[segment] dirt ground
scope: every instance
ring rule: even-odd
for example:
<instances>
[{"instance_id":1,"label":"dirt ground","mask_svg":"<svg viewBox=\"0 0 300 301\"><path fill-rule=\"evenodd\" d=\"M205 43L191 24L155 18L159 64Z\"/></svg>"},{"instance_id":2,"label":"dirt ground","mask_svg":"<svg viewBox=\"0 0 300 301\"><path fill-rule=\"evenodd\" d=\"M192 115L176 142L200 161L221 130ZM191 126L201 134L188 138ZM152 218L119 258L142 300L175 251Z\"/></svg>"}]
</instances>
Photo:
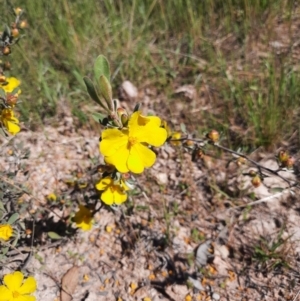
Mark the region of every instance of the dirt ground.
<instances>
[{"instance_id":1,"label":"dirt ground","mask_svg":"<svg viewBox=\"0 0 300 301\"><path fill-rule=\"evenodd\" d=\"M58 300L217 300L296 300L299 288L300 221L299 192L288 189L278 193L271 189L286 188L288 184L273 175L265 179L263 184L256 188L251 185L250 178L242 174L249 171L249 166L240 167L234 162L226 166L230 157L222 155L218 158L193 161L190 155L179 146L166 145L157 151L158 159L153 167L137 178L137 189L126 204L117 208L101 207L100 211L95 215L93 229L87 232L65 230L75 228L72 224L65 225L65 218L76 211L79 203L95 201L96 197L93 185L99 175L92 170L102 161L98 147L100 133L79 127L67 109L59 114L57 127L45 126L40 131L32 132L25 129L3 148L0 165L2 170L18 170L13 186L25 186L30 193L22 193L21 198L28 206L24 215L27 219L27 227L33 229L32 218L28 219L28 211L35 220L35 236L31 256L27 256L31 241L31 235L25 238L19 254L11 255L13 261L1 270L2 275L26 261L23 271L34 275L38 283L37 300L49 301ZM258 150L252 157L261 164L273 169L278 168L274 155ZM160 101L145 92L143 96L143 113L153 112L160 115L154 108ZM90 183L87 189L80 190L65 184L70 177L79 177ZM20 155L20 142L31 151L27 159L17 160ZM46 196L54 192L60 199L57 203L48 201ZM50 239L47 234L50 230L58 233L62 239ZM248 206L254 201L263 199L274 194L268 201ZM296 180L294 173L282 172L283 176ZM173 124L179 126L180 121L173 117Z\"/></svg>"}]
</instances>

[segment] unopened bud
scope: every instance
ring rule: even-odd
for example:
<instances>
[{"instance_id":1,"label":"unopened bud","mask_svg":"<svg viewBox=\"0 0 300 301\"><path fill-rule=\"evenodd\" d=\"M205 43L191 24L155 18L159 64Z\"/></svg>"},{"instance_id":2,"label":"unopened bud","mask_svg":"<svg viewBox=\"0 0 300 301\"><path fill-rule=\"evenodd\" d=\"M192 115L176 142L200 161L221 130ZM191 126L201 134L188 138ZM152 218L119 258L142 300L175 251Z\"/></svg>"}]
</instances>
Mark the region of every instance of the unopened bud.
<instances>
[{"instance_id":1,"label":"unopened bud","mask_svg":"<svg viewBox=\"0 0 300 301\"><path fill-rule=\"evenodd\" d=\"M181 133L179 132L174 132L171 136L171 138L170 143L175 146L181 145L181 141L179 140L181 137Z\"/></svg>"},{"instance_id":2,"label":"unopened bud","mask_svg":"<svg viewBox=\"0 0 300 301\"><path fill-rule=\"evenodd\" d=\"M220 136L218 132L219 131L213 130L209 132L207 136L211 141L215 143L219 141Z\"/></svg>"},{"instance_id":3,"label":"unopened bud","mask_svg":"<svg viewBox=\"0 0 300 301\"><path fill-rule=\"evenodd\" d=\"M125 108L120 107L120 108L117 109L117 113L119 118L121 121L123 126L125 126L128 122L128 114Z\"/></svg>"},{"instance_id":4,"label":"unopened bud","mask_svg":"<svg viewBox=\"0 0 300 301\"><path fill-rule=\"evenodd\" d=\"M13 28L12 30L11 28L11 35L15 38L19 36L19 30L17 28Z\"/></svg>"},{"instance_id":5,"label":"unopened bud","mask_svg":"<svg viewBox=\"0 0 300 301\"><path fill-rule=\"evenodd\" d=\"M186 146L189 147L193 147L194 145L194 141L190 140L186 140L185 143Z\"/></svg>"},{"instance_id":6,"label":"unopened bud","mask_svg":"<svg viewBox=\"0 0 300 301\"><path fill-rule=\"evenodd\" d=\"M18 8L14 9L16 16L19 16L22 12L23 11L20 7L16 7Z\"/></svg>"},{"instance_id":7,"label":"unopened bud","mask_svg":"<svg viewBox=\"0 0 300 301\"><path fill-rule=\"evenodd\" d=\"M122 176L123 180L127 180L130 179L131 176L130 173L126 173L122 174Z\"/></svg>"},{"instance_id":8,"label":"unopened bud","mask_svg":"<svg viewBox=\"0 0 300 301\"><path fill-rule=\"evenodd\" d=\"M19 28L22 29L29 27L28 26L28 25L27 21L24 20L19 23Z\"/></svg>"},{"instance_id":9,"label":"unopened bud","mask_svg":"<svg viewBox=\"0 0 300 301\"><path fill-rule=\"evenodd\" d=\"M244 165L246 163L246 159L242 157L239 157L237 160L238 167L239 166Z\"/></svg>"},{"instance_id":10,"label":"unopened bud","mask_svg":"<svg viewBox=\"0 0 300 301\"><path fill-rule=\"evenodd\" d=\"M257 174L258 173L254 170L250 170L249 173L250 178L251 177L255 177Z\"/></svg>"},{"instance_id":11,"label":"unopened bud","mask_svg":"<svg viewBox=\"0 0 300 301\"><path fill-rule=\"evenodd\" d=\"M0 83L5 83L6 81L6 77L4 75L0 75Z\"/></svg>"},{"instance_id":12,"label":"unopened bud","mask_svg":"<svg viewBox=\"0 0 300 301\"><path fill-rule=\"evenodd\" d=\"M7 105L8 105L12 107L14 107L16 104L18 99L18 95L17 94L13 95L14 94L8 94L6 101Z\"/></svg>"},{"instance_id":13,"label":"unopened bud","mask_svg":"<svg viewBox=\"0 0 300 301\"><path fill-rule=\"evenodd\" d=\"M283 150L279 152L278 157L279 162L282 163L286 162L289 158L289 155L287 151Z\"/></svg>"},{"instance_id":14,"label":"unopened bud","mask_svg":"<svg viewBox=\"0 0 300 301\"><path fill-rule=\"evenodd\" d=\"M6 46L2 49L2 51L3 55L7 55L11 53L10 47Z\"/></svg>"},{"instance_id":15,"label":"unopened bud","mask_svg":"<svg viewBox=\"0 0 300 301\"><path fill-rule=\"evenodd\" d=\"M256 175L256 176L252 178L251 182L252 184L255 188L260 186L261 182L261 179L259 175Z\"/></svg>"}]
</instances>

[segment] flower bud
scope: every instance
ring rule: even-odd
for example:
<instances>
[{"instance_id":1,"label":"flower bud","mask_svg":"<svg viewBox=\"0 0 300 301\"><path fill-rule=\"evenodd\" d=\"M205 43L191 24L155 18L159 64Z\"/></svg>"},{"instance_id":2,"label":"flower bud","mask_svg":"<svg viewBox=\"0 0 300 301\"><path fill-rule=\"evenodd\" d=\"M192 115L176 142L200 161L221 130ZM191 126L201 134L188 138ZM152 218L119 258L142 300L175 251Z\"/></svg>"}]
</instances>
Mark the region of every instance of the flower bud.
<instances>
[{"instance_id":1,"label":"flower bud","mask_svg":"<svg viewBox=\"0 0 300 301\"><path fill-rule=\"evenodd\" d=\"M190 140L186 140L185 143L186 146L189 147L193 147L194 145L194 141Z\"/></svg>"},{"instance_id":2,"label":"flower bud","mask_svg":"<svg viewBox=\"0 0 300 301\"><path fill-rule=\"evenodd\" d=\"M10 47L6 46L2 49L2 51L3 55L7 55L11 53Z\"/></svg>"},{"instance_id":3,"label":"flower bud","mask_svg":"<svg viewBox=\"0 0 300 301\"><path fill-rule=\"evenodd\" d=\"M259 187L261 183L261 179L259 175L256 175L256 176L252 178L251 182L252 184L255 188Z\"/></svg>"},{"instance_id":4,"label":"flower bud","mask_svg":"<svg viewBox=\"0 0 300 301\"><path fill-rule=\"evenodd\" d=\"M177 146L181 145L181 141L175 141L181 138L181 133L179 132L174 132L171 136L171 138L170 143L175 146Z\"/></svg>"},{"instance_id":5,"label":"flower bud","mask_svg":"<svg viewBox=\"0 0 300 301\"><path fill-rule=\"evenodd\" d=\"M28 26L28 25L27 21L24 20L19 23L19 28L22 29L29 27Z\"/></svg>"},{"instance_id":6,"label":"flower bud","mask_svg":"<svg viewBox=\"0 0 300 301\"><path fill-rule=\"evenodd\" d=\"M11 35L15 38L19 36L19 30L17 28L13 28L12 30L11 28Z\"/></svg>"},{"instance_id":7,"label":"flower bud","mask_svg":"<svg viewBox=\"0 0 300 301\"><path fill-rule=\"evenodd\" d=\"M258 173L254 170L250 170L249 173L250 178L251 177L255 177L257 174Z\"/></svg>"},{"instance_id":8,"label":"flower bud","mask_svg":"<svg viewBox=\"0 0 300 301\"><path fill-rule=\"evenodd\" d=\"M289 158L288 152L284 150L283 150L279 152L278 157L279 162L282 163L286 162Z\"/></svg>"},{"instance_id":9,"label":"flower bud","mask_svg":"<svg viewBox=\"0 0 300 301\"><path fill-rule=\"evenodd\" d=\"M123 126L125 126L128 122L128 114L125 108L121 107L117 109L117 112L118 116L121 121Z\"/></svg>"},{"instance_id":10,"label":"flower bud","mask_svg":"<svg viewBox=\"0 0 300 301\"><path fill-rule=\"evenodd\" d=\"M237 160L237 165L240 166L245 164L246 163L246 159L242 157L239 157Z\"/></svg>"},{"instance_id":11,"label":"flower bud","mask_svg":"<svg viewBox=\"0 0 300 301\"><path fill-rule=\"evenodd\" d=\"M131 179L129 178L131 177L130 173L123 173L122 175L122 179L125 180Z\"/></svg>"},{"instance_id":12,"label":"flower bud","mask_svg":"<svg viewBox=\"0 0 300 301\"><path fill-rule=\"evenodd\" d=\"M12 107L14 107L16 104L18 99L18 95L16 94L12 95L14 94L9 94L7 95L6 104Z\"/></svg>"},{"instance_id":13,"label":"flower bud","mask_svg":"<svg viewBox=\"0 0 300 301\"><path fill-rule=\"evenodd\" d=\"M16 16L19 16L22 12L23 11L20 7L16 7L18 8L14 9Z\"/></svg>"},{"instance_id":14,"label":"flower bud","mask_svg":"<svg viewBox=\"0 0 300 301\"><path fill-rule=\"evenodd\" d=\"M208 138L214 143L218 142L220 137L219 133L217 132L219 131L213 130L209 132L207 136L207 138Z\"/></svg>"},{"instance_id":15,"label":"flower bud","mask_svg":"<svg viewBox=\"0 0 300 301\"><path fill-rule=\"evenodd\" d=\"M5 83L6 81L6 77L4 75L0 75L0 83Z\"/></svg>"}]
</instances>

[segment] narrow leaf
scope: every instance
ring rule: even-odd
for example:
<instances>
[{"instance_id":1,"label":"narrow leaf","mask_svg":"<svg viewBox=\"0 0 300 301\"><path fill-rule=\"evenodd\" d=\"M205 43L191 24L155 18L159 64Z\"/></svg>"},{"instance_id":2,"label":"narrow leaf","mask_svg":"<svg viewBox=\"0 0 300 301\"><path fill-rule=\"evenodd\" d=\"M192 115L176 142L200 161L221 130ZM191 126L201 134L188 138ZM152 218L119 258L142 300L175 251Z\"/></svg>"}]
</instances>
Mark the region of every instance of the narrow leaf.
<instances>
[{"instance_id":1,"label":"narrow leaf","mask_svg":"<svg viewBox=\"0 0 300 301\"><path fill-rule=\"evenodd\" d=\"M62 238L60 235L55 232L50 231L49 233L48 231L48 236L52 239L56 239L57 240Z\"/></svg>"},{"instance_id":2,"label":"narrow leaf","mask_svg":"<svg viewBox=\"0 0 300 301\"><path fill-rule=\"evenodd\" d=\"M102 124L103 121L106 117L107 119L107 116L103 114L97 112L93 112L95 113L92 113L92 117L96 122L100 122Z\"/></svg>"},{"instance_id":3,"label":"narrow leaf","mask_svg":"<svg viewBox=\"0 0 300 301\"><path fill-rule=\"evenodd\" d=\"M109 63L105 56L101 55L99 55L96 60L94 64L94 72L95 78L98 80L102 74L103 75L104 75L109 82L110 80L110 70Z\"/></svg>"},{"instance_id":4,"label":"narrow leaf","mask_svg":"<svg viewBox=\"0 0 300 301\"><path fill-rule=\"evenodd\" d=\"M102 102L99 97L97 93L94 85L92 81L88 77L84 77L83 79L86 86L88 92L91 98L98 104L103 108L106 110L108 110L107 109Z\"/></svg>"},{"instance_id":5,"label":"narrow leaf","mask_svg":"<svg viewBox=\"0 0 300 301\"><path fill-rule=\"evenodd\" d=\"M7 223L11 225L12 224L18 219L19 219L19 214L18 213L14 213L9 219Z\"/></svg>"},{"instance_id":6,"label":"narrow leaf","mask_svg":"<svg viewBox=\"0 0 300 301\"><path fill-rule=\"evenodd\" d=\"M112 110L112 88L107 78L103 75L101 75L99 79L99 83L100 91L106 102L109 109Z\"/></svg>"}]
</instances>

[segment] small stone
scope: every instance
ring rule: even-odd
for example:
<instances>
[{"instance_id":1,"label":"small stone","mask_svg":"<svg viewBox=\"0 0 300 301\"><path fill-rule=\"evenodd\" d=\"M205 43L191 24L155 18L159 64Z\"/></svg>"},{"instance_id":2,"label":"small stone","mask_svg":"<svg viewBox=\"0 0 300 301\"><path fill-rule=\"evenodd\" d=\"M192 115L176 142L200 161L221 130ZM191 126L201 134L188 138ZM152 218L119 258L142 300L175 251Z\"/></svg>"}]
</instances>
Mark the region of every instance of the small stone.
<instances>
[{"instance_id":1,"label":"small stone","mask_svg":"<svg viewBox=\"0 0 300 301\"><path fill-rule=\"evenodd\" d=\"M127 98L132 99L136 98L138 95L138 91L136 87L129 81L124 81L121 86L121 88Z\"/></svg>"},{"instance_id":2,"label":"small stone","mask_svg":"<svg viewBox=\"0 0 300 301\"><path fill-rule=\"evenodd\" d=\"M212 296L213 300L220 300L220 295L216 293L213 293Z\"/></svg>"}]
</instances>

